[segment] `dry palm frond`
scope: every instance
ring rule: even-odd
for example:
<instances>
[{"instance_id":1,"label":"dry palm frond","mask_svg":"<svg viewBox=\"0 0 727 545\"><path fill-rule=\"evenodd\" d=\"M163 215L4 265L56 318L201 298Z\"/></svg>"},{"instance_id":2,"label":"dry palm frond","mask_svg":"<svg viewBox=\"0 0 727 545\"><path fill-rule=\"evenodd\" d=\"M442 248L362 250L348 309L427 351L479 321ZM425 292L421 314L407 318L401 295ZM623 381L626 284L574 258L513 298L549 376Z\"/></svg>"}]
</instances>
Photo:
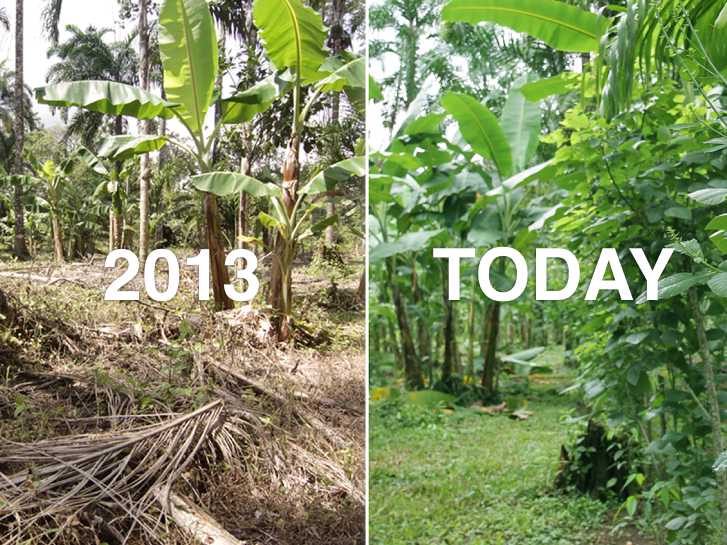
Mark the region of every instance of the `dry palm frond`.
<instances>
[{"instance_id":1,"label":"dry palm frond","mask_svg":"<svg viewBox=\"0 0 727 545\"><path fill-rule=\"evenodd\" d=\"M33 531L37 532L41 520L47 517L72 514L67 520L93 504L115 505L121 508L132 522L127 537L138 524L153 539L157 539L160 519L150 515L151 505L159 494L168 498L172 486L210 436L221 425L222 403L220 399L186 415L177 416L163 423L145 426L116 433L61 437L32 444L24 444L3 440L0 450L0 465L15 466L19 464L29 469L5 476L0 472L0 522L11 528L3 543L10 545L28 539ZM50 530L47 535L60 533ZM32 536L38 542L37 533Z\"/></svg>"}]
</instances>

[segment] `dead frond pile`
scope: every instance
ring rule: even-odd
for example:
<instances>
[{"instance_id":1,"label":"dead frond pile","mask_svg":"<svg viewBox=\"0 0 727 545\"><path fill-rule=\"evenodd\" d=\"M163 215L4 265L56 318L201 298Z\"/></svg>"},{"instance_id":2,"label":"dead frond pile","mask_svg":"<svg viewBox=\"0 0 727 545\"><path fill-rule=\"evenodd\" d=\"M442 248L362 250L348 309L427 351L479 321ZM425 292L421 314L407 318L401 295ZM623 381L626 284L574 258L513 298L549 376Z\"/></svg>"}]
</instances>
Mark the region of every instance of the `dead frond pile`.
<instances>
[{"instance_id":1,"label":"dead frond pile","mask_svg":"<svg viewBox=\"0 0 727 545\"><path fill-rule=\"evenodd\" d=\"M161 423L108 434L59 437L32 444L24 444L3 440L0 450L0 466L16 469L8 475L0 473L0 530L7 545L27 542L52 543L52 536L57 536L77 523L80 515L92 505L106 509L108 513L123 512L128 522L127 537L139 526L152 540L157 540L163 523L160 512L151 508L158 496L167 499L174 483L215 431L222 425L223 402L217 400L189 414L176 416ZM121 533L108 522L114 533Z\"/></svg>"}]
</instances>

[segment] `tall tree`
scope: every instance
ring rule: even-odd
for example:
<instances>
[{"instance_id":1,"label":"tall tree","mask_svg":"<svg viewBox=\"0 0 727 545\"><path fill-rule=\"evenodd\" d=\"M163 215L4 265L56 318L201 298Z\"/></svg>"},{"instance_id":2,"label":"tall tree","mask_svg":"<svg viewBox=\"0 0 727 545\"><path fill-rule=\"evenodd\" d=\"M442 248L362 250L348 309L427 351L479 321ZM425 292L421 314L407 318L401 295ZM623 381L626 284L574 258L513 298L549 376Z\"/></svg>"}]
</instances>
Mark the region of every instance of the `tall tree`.
<instances>
[{"instance_id":1,"label":"tall tree","mask_svg":"<svg viewBox=\"0 0 727 545\"><path fill-rule=\"evenodd\" d=\"M344 43L350 45L351 41L350 35L346 31L343 26L345 7L345 0L333 0L331 8L331 21L329 41L328 45L331 49L334 56L339 55L343 52L344 47ZM339 93L333 93L332 99L331 116L331 122L334 126L339 124L340 110L340 102L341 98ZM331 225L326 228L325 235L325 242L329 247L334 244L335 226ZM326 216L329 218L335 215L335 204L331 198L326 204Z\"/></svg>"},{"instance_id":2,"label":"tall tree","mask_svg":"<svg viewBox=\"0 0 727 545\"><path fill-rule=\"evenodd\" d=\"M16 27L15 60L15 142L14 173L22 176L24 163L23 151L25 124L24 106L23 51L23 0L16 0ZM23 195L22 185L16 184L14 190L14 210L15 214L14 239L14 254L19 257L25 257L29 255L25 239L24 210L22 199Z\"/></svg>"}]
</instances>

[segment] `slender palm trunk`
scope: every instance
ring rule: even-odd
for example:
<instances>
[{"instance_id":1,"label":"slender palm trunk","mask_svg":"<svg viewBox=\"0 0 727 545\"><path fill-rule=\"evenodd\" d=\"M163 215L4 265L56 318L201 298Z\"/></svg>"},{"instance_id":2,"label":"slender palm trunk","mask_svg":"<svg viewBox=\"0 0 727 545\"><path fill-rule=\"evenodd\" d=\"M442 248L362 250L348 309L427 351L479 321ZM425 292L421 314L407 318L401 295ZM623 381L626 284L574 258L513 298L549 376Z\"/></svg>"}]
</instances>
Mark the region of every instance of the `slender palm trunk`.
<instances>
[{"instance_id":1,"label":"slender palm trunk","mask_svg":"<svg viewBox=\"0 0 727 545\"><path fill-rule=\"evenodd\" d=\"M24 159L23 155L24 139L24 84L23 61L23 0L16 0L15 83L14 111L15 117L15 138L14 161L14 173L22 176L24 169ZM23 189L21 185L16 185L14 189L14 210L15 214L14 237L14 254L19 257L28 257L28 252L25 237L24 209L22 200L23 194Z\"/></svg>"},{"instance_id":2,"label":"slender palm trunk","mask_svg":"<svg viewBox=\"0 0 727 545\"><path fill-rule=\"evenodd\" d=\"M152 174L149 162L149 154L143 154L140 158L140 214L139 237L139 258L142 269L148 253L149 225L149 185ZM147 20L147 0L139 0L139 70L140 88L145 91L149 91L149 40ZM150 135L150 120L145 119L140 121L139 127L141 136Z\"/></svg>"}]
</instances>

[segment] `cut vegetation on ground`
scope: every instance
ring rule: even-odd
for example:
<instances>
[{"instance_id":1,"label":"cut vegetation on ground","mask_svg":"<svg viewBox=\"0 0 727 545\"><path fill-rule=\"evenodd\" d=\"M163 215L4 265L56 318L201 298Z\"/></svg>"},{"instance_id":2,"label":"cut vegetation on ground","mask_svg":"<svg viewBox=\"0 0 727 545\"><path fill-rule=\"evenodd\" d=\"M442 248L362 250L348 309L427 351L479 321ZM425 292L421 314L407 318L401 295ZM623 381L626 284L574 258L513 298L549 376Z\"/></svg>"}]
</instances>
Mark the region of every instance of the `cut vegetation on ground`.
<instances>
[{"instance_id":1,"label":"cut vegetation on ground","mask_svg":"<svg viewBox=\"0 0 727 545\"><path fill-rule=\"evenodd\" d=\"M4 543L191 543L193 535L207 543L273 543L346 544L363 543L364 501L365 363L363 345L364 319L359 304L342 305L339 300L354 301L359 272L340 279L333 301L328 279L295 295L296 304L312 313L323 343L313 348L274 343L267 314L251 307L213 313L204 305L191 309L189 303L196 291L196 279L183 277L179 296L168 303L103 301L103 289L115 275L97 260L54 268L45 263L6 263L0 267L0 465L1 481L0 533Z\"/></svg>"}]
</instances>

